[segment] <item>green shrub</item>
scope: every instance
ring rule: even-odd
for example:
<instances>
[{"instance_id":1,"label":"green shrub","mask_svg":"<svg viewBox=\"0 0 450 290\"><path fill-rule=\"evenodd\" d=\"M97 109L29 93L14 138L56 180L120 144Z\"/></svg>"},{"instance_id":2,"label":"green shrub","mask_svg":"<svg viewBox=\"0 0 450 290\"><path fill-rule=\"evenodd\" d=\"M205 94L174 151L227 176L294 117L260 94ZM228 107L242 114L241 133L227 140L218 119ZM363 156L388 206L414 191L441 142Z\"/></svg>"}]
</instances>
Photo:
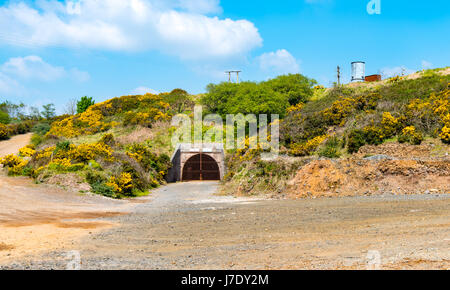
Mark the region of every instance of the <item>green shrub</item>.
<instances>
[{"instance_id":1,"label":"green shrub","mask_svg":"<svg viewBox=\"0 0 450 290\"><path fill-rule=\"evenodd\" d=\"M358 152L360 148L366 144L365 135L364 131L359 129L357 130L353 130L349 135L347 141L347 149L350 154Z\"/></svg>"},{"instance_id":2,"label":"green shrub","mask_svg":"<svg viewBox=\"0 0 450 290\"><path fill-rule=\"evenodd\" d=\"M49 123L47 122L40 122L33 126L32 131L33 132L39 135L43 136L50 131L51 127Z\"/></svg>"},{"instance_id":3,"label":"green shrub","mask_svg":"<svg viewBox=\"0 0 450 290\"><path fill-rule=\"evenodd\" d=\"M97 194L112 198L117 198L119 197L112 188L108 186L104 183L93 183L95 184L91 184L92 191Z\"/></svg>"},{"instance_id":4,"label":"green shrub","mask_svg":"<svg viewBox=\"0 0 450 290\"><path fill-rule=\"evenodd\" d=\"M44 138L41 135L37 134L33 134L33 136L31 138L31 143L36 146L38 146L42 143Z\"/></svg>"},{"instance_id":5,"label":"green shrub","mask_svg":"<svg viewBox=\"0 0 450 290\"><path fill-rule=\"evenodd\" d=\"M333 136L326 141L323 147L318 151L319 156L329 158L339 158L341 155L340 149L342 148L342 142L337 137Z\"/></svg>"},{"instance_id":6,"label":"green shrub","mask_svg":"<svg viewBox=\"0 0 450 290\"><path fill-rule=\"evenodd\" d=\"M86 175L86 179L88 183L89 183L91 187L93 192L97 194L112 198L118 198L118 197L114 190L106 184L107 180L104 176L96 172L90 171L88 171Z\"/></svg>"},{"instance_id":7,"label":"green shrub","mask_svg":"<svg viewBox=\"0 0 450 290\"><path fill-rule=\"evenodd\" d=\"M69 141L61 141L56 144L56 150L55 150L56 152L61 151L68 151L70 148L71 142Z\"/></svg>"},{"instance_id":8,"label":"green shrub","mask_svg":"<svg viewBox=\"0 0 450 290\"><path fill-rule=\"evenodd\" d=\"M384 138L385 138L383 134L382 129L374 126L368 126L363 129L364 133L364 137L366 144L375 145L379 145L383 143Z\"/></svg>"}]
</instances>

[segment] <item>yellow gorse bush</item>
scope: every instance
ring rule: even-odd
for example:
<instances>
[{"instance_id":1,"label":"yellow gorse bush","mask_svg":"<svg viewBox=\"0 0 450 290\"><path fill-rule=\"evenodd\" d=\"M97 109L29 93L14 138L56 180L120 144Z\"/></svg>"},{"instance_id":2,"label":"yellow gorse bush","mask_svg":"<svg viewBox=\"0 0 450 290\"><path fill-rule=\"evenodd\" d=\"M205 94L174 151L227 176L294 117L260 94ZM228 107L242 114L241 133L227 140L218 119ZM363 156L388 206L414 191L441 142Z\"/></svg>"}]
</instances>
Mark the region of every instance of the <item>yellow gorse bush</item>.
<instances>
[{"instance_id":1,"label":"yellow gorse bush","mask_svg":"<svg viewBox=\"0 0 450 290\"><path fill-rule=\"evenodd\" d=\"M7 166L9 174L17 175L22 173L22 170L27 166L28 162L15 155L11 154L0 159L0 164L3 164L6 168Z\"/></svg>"},{"instance_id":2,"label":"yellow gorse bush","mask_svg":"<svg viewBox=\"0 0 450 290\"><path fill-rule=\"evenodd\" d=\"M123 194L124 193L129 193L132 191L133 185L132 181L133 183L132 175L129 173L123 172L119 177L111 176L109 181L105 184L110 187L117 193Z\"/></svg>"},{"instance_id":3,"label":"yellow gorse bush","mask_svg":"<svg viewBox=\"0 0 450 290\"><path fill-rule=\"evenodd\" d=\"M99 156L106 158L108 160L112 161L113 157L112 156L113 151L110 146L103 143L96 143L92 144L82 144L78 146L74 145L70 145L68 152L61 153L71 159L76 160L83 162L87 161L92 160Z\"/></svg>"},{"instance_id":4,"label":"yellow gorse bush","mask_svg":"<svg viewBox=\"0 0 450 290\"><path fill-rule=\"evenodd\" d=\"M47 148L46 148L40 151L38 151L35 157L35 160L39 161L40 160L48 158L52 158L51 157L56 148L56 146L52 146Z\"/></svg>"},{"instance_id":5,"label":"yellow gorse bush","mask_svg":"<svg viewBox=\"0 0 450 290\"><path fill-rule=\"evenodd\" d=\"M322 116L326 121L329 125L335 125L344 126L347 117L351 115L355 110L363 110L367 112L374 109L380 96L379 94L370 94L366 96L346 97L341 97L336 101L328 108L321 112Z\"/></svg>"},{"instance_id":6,"label":"yellow gorse bush","mask_svg":"<svg viewBox=\"0 0 450 290\"><path fill-rule=\"evenodd\" d=\"M48 165L49 168L56 168L60 170L66 170L71 167L72 164L70 159L66 158L61 159L57 158L55 159L53 159Z\"/></svg>"},{"instance_id":7,"label":"yellow gorse bush","mask_svg":"<svg viewBox=\"0 0 450 290\"><path fill-rule=\"evenodd\" d=\"M326 140L328 136L326 135L322 135L324 136L318 136L312 139L307 141L306 143L300 144L295 144L291 146L291 148L290 153L295 156L306 156L310 155Z\"/></svg>"},{"instance_id":8,"label":"yellow gorse bush","mask_svg":"<svg viewBox=\"0 0 450 290\"><path fill-rule=\"evenodd\" d=\"M36 153L35 146L33 145L27 145L19 150L19 155L23 157L31 157Z\"/></svg>"},{"instance_id":9,"label":"yellow gorse bush","mask_svg":"<svg viewBox=\"0 0 450 290\"><path fill-rule=\"evenodd\" d=\"M0 140L4 140L8 138L9 136L9 132L7 126L3 125L5 124L0 123Z\"/></svg>"},{"instance_id":10,"label":"yellow gorse bush","mask_svg":"<svg viewBox=\"0 0 450 290\"><path fill-rule=\"evenodd\" d=\"M109 122L105 120L108 116L113 116L124 113L124 125L148 125L157 120L168 120L171 118L170 105L162 100L162 96L147 94L142 96L125 96L118 98L114 98L104 102L91 106L84 112L53 123L52 127L47 134L52 135L70 138L82 135L91 135L108 130L120 124L114 120ZM138 108L141 112L132 112Z\"/></svg>"},{"instance_id":11,"label":"yellow gorse bush","mask_svg":"<svg viewBox=\"0 0 450 290\"><path fill-rule=\"evenodd\" d=\"M444 120L444 127L443 127L439 136L444 143L450 144L450 113L449 113L444 117L443 122Z\"/></svg>"},{"instance_id":12,"label":"yellow gorse bush","mask_svg":"<svg viewBox=\"0 0 450 290\"><path fill-rule=\"evenodd\" d=\"M402 131L402 134L407 136L411 136L415 134L416 132L416 130L414 126L407 126L409 127L405 127Z\"/></svg>"},{"instance_id":13,"label":"yellow gorse bush","mask_svg":"<svg viewBox=\"0 0 450 290\"><path fill-rule=\"evenodd\" d=\"M437 118L441 120L442 126L439 135L442 141L447 143L450 142L449 130L450 126L449 116L450 114L450 89L448 88L438 94L433 93L430 97L424 100L418 99L414 99L407 105L406 116L409 119L418 119L426 121L431 119L430 124Z\"/></svg>"},{"instance_id":14,"label":"yellow gorse bush","mask_svg":"<svg viewBox=\"0 0 450 290\"><path fill-rule=\"evenodd\" d=\"M399 125L399 120L393 116L392 115L390 112L384 112L382 116L381 126L383 130L384 135L388 137L394 136L397 133Z\"/></svg>"},{"instance_id":15,"label":"yellow gorse bush","mask_svg":"<svg viewBox=\"0 0 450 290\"><path fill-rule=\"evenodd\" d=\"M303 109L304 105L303 103L299 103L296 105L290 106L287 110L287 112L288 114L294 112L299 112Z\"/></svg>"}]
</instances>

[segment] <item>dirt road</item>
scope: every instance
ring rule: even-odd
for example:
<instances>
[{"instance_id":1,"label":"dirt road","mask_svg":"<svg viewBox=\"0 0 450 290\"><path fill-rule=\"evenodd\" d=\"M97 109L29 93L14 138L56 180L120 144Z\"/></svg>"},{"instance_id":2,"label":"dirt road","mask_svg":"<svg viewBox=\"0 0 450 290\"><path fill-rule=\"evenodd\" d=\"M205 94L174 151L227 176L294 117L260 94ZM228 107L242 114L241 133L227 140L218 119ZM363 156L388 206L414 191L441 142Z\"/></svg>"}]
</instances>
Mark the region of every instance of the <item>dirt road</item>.
<instances>
[{"instance_id":1,"label":"dirt road","mask_svg":"<svg viewBox=\"0 0 450 290\"><path fill-rule=\"evenodd\" d=\"M14 136L8 140L0 142L0 157L11 154L15 154L16 153L23 147L29 144L31 139L32 133L28 133L30 134L18 135Z\"/></svg>"},{"instance_id":2,"label":"dirt road","mask_svg":"<svg viewBox=\"0 0 450 290\"><path fill-rule=\"evenodd\" d=\"M94 196L81 196L52 187L32 184L28 179L2 177L0 179L0 269L64 269L68 265L73 265L74 257L80 255L82 269L353 269L365 269L369 266L384 269L450 269L450 196L441 195L356 197L291 200L264 200L215 196L219 183L179 183L160 188L149 196L130 201L116 201Z\"/></svg>"},{"instance_id":3,"label":"dirt road","mask_svg":"<svg viewBox=\"0 0 450 290\"><path fill-rule=\"evenodd\" d=\"M229 197L212 196L218 185L214 183L185 183L169 185L156 191L149 197L139 199L140 203L129 214L101 219L117 226L73 240L71 244L64 244L59 249L20 259L8 264L10 268L36 268L56 269L65 268L69 260L65 254L74 251L80 253L83 269L336 269L365 269L369 263L384 269L450 269L450 198L445 196L399 196L344 198L286 201L238 199Z\"/></svg>"}]
</instances>

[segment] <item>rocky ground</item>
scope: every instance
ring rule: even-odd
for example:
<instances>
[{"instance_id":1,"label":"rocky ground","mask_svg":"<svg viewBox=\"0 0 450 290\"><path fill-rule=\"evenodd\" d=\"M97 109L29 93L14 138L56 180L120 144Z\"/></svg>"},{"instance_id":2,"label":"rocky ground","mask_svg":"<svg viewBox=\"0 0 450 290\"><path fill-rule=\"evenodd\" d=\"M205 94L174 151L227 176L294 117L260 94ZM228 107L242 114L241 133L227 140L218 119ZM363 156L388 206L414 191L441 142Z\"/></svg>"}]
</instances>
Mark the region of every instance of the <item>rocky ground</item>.
<instances>
[{"instance_id":1,"label":"rocky ground","mask_svg":"<svg viewBox=\"0 0 450 290\"><path fill-rule=\"evenodd\" d=\"M240 198L217 195L219 183L178 183L160 188L147 197L118 201L61 189L50 185L37 185L25 178L13 178L0 175L0 269L61 269L70 268L93 269L364 269L368 268L391 269L450 269L450 196L434 191L419 195L397 195L392 191L379 192L375 196L323 197L317 196L296 200L271 200L259 198ZM392 160L383 158L384 165L360 166L355 175L368 171L389 168L396 175L399 164L388 166ZM441 174L446 167L441 164L435 170L436 176L449 177ZM416 170L430 170L418 161L413 167L418 166ZM2 143L4 149L0 154L8 154L12 147ZM331 163L335 175L343 173ZM414 172L405 169L404 173L414 176ZM327 165L315 164L319 170ZM319 173L318 180L324 180Z\"/></svg>"},{"instance_id":2,"label":"rocky ground","mask_svg":"<svg viewBox=\"0 0 450 290\"><path fill-rule=\"evenodd\" d=\"M430 195L327 198L292 200L264 200L214 196L218 183L184 183L170 185L156 191L149 197L142 198L128 214L92 220L106 222L114 226L95 232L87 228L85 235L71 238L57 248L49 249L42 245L40 254L23 255L0 264L2 269L63 269L72 264L74 251L80 255L82 269L365 269L369 267L378 267L382 269L450 269L450 197L445 195ZM3 249L6 254L14 249Z\"/></svg>"}]
</instances>

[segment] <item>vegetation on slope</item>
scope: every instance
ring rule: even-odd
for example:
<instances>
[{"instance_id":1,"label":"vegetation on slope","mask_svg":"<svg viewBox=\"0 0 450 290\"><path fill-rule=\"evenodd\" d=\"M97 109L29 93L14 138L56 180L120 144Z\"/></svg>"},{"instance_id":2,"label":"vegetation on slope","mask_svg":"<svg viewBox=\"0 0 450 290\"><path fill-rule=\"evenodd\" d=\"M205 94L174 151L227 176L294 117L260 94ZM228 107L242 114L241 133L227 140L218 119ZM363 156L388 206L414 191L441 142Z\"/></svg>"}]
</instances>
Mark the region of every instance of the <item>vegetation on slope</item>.
<instances>
[{"instance_id":1,"label":"vegetation on slope","mask_svg":"<svg viewBox=\"0 0 450 290\"><path fill-rule=\"evenodd\" d=\"M151 188L162 184L169 168L170 134L173 130L168 121L177 113L184 112L191 115L193 105L198 101L207 106L205 113L230 114L277 114L281 115L281 152L284 157L276 161L262 161L259 156L260 150L241 150L229 151L227 157L228 173L225 178L228 190L243 193L277 192L284 189L300 167L309 160L295 157L319 156L331 158L345 157L357 152L363 145L378 145L391 140L418 145L426 138L434 138L443 144L450 144L450 74L439 71L425 71L414 77L397 77L382 82L366 84L354 84L326 89L321 86L314 86L316 82L301 75L282 76L262 83L244 82L239 84L225 83L209 85L207 94L194 97L179 89L160 95L124 96L96 104L89 98L84 98L80 104L80 113L41 120L34 126L33 144L21 150L20 157L8 156L0 160L9 170L10 174L32 176L39 182L47 182L57 176L78 176L81 181L89 184L94 192L116 198L139 195ZM204 127L203 134L212 128ZM214 130L230 129L223 127Z\"/></svg>"},{"instance_id":2,"label":"vegetation on slope","mask_svg":"<svg viewBox=\"0 0 450 290\"><path fill-rule=\"evenodd\" d=\"M70 116L63 116L53 121L49 127L40 126L33 138L33 144L22 149L19 157L11 155L0 160L8 168L10 175L25 175L33 177L39 182L45 182L57 179L62 180L76 177L80 182L89 184L93 192L115 198L129 197L141 195L149 189L164 183L164 178L171 166L170 159L167 154L170 150L170 127L168 122L174 114L179 112L180 108L190 110L193 104L187 92L180 90L174 90L173 92L156 95L148 94L140 96L125 96L111 99L102 103L95 104L89 99L82 100L83 104L89 101L90 105L83 109L81 113ZM54 178L59 176L64 178Z\"/></svg>"},{"instance_id":3,"label":"vegetation on slope","mask_svg":"<svg viewBox=\"0 0 450 290\"><path fill-rule=\"evenodd\" d=\"M450 143L450 76L447 71L435 71L419 72L416 77L397 77L376 83L362 84L353 84L327 89L319 86L315 86L313 96L305 102L287 108L286 116L281 123L281 152L284 156L275 162L260 160L258 152L254 150L235 151L228 159L230 171L225 179L226 187L225 192L233 192L243 194L255 194L276 192L278 188L285 188L303 162L308 162L311 156L317 156L331 158L347 157L356 152L364 145L379 145L389 140L418 145L426 138L431 138L445 146ZM274 173L264 169L266 168L276 168Z\"/></svg>"}]
</instances>

